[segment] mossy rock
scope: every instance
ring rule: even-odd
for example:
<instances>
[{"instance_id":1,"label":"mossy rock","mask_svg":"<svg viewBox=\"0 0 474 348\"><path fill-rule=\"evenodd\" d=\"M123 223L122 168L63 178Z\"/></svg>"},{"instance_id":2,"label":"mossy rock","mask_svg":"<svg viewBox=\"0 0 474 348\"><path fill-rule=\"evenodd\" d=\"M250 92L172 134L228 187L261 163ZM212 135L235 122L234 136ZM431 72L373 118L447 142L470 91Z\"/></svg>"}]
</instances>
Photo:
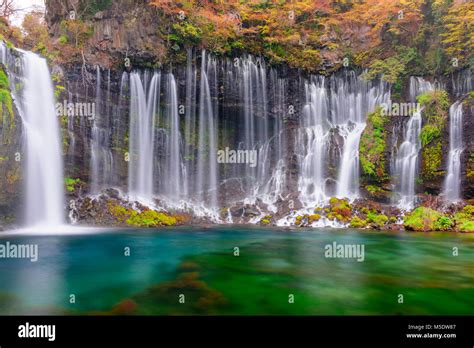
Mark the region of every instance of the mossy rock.
<instances>
[{"instance_id":1,"label":"mossy rock","mask_svg":"<svg viewBox=\"0 0 474 348\"><path fill-rule=\"evenodd\" d=\"M107 206L110 214L113 216L118 224L123 224L131 226L142 227L174 226L182 219L178 216L169 215L168 213L155 211L156 210L146 209L142 211L137 211L131 208L125 207L119 204L115 204L114 202L110 201Z\"/></svg>"},{"instance_id":2,"label":"mossy rock","mask_svg":"<svg viewBox=\"0 0 474 348\"><path fill-rule=\"evenodd\" d=\"M415 209L404 217L404 226L407 230L420 231L426 232L429 231L441 230L444 229L447 223L446 218L443 214L433 209L425 207L420 206Z\"/></svg>"},{"instance_id":3,"label":"mossy rock","mask_svg":"<svg viewBox=\"0 0 474 348\"><path fill-rule=\"evenodd\" d=\"M459 212L454 215L454 221L456 230L463 232L474 232L474 206L472 205L466 205L463 209L463 210Z\"/></svg>"},{"instance_id":4,"label":"mossy rock","mask_svg":"<svg viewBox=\"0 0 474 348\"><path fill-rule=\"evenodd\" d=\"M423 115L424 124L420 132L419 137L422 147L422 160L421 179L427 181L432 180L443 175L445 173L441 170L442 156L443 158L442 133L446 130L450 104L447 92L443 90L437 90L424 93L418 96L417 99L423 109Z\"/></svg>"},{"instance_id":5,"label":"mossy rock","mask_svg":"<svg viewBox=\"0 0 474 348\"><path fill-rule=\"evenodd\" d=\"M387 122L387 116L383 115L382 108L378 107L374 112L368 114L365 128L361 136L359 150L360 161L363 174L368 177L371 181L380 182L384 181L387 177L385 166L385 159L384 154L386 147L386 143L387 133L385 129Z\"/></svg>"},{"instance_id":6,"label":"mossy rock","mask_svg":"<svg viewBox=\"0 0 474 348\"><path fill-rule=\"evenodd\" d=\"M367 227L367 221L357 216L355 216L351 219L350 223L350 227L355 228L363 228Z\"/></svg>"},{"instance_id":7,"label":"mossy rock","mask_svg":"<svg viewBox=\"0 0 474 348\"><path fill-rule=\"evenodd\" d=\"M351 220L353 208L351 204L346 200L333 197L330 200L329 214L328 212L327 217L330 219L336 219L342 222L348 222Z\"/></svg>"},{"instance_id":8,"label":"mossy rock","mask_svg":"<svg viewBox=\"0 0 474 348\"><path fill-rule=\"evenodd\" d=\"M9 129L13 129L14 127L13 99L12 99L10 90L8 77L3 67L0 64L0 117L3 124L9 125Z\"/></svg>"},{"instance_id":9,"label":"mossy rock","mask_svg":"<svg viewBox=\"0 0 474 348\"><path fill-rule=\"evenodd\" d=\"M158 212L153 210L147 210L140 212L132 211L130 218L125 221L129 225L140 227L146 227L167 226L171 226L176 225L177 219L174 217L162 212Z\"/></svg>"}]
</instances>

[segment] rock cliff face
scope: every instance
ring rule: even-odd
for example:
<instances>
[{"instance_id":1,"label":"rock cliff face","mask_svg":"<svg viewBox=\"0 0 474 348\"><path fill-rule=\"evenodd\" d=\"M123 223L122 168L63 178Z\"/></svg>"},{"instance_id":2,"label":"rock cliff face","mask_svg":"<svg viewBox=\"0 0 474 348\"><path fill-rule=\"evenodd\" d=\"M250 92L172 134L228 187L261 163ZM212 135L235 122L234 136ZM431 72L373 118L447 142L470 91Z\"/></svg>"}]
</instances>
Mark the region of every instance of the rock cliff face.
<instances>
[{"instance_id":1,"label":"rock cliff face","mask_svg":"<svg viewBox=\"0 0 474 348\"><path fill-rule=\"evenodd\" d=\"M470 199L474 199L474 128L474 98L466 98L463 104L463 131L465 135L465 149L462 154L461 161L461 176L462 180L461 185L464 196Z\"/></svg>"},{"instance_id":2,"label":"rock cliff face","mask_svg":"<svg viewBox=\"0 0 474 348\"><path fill-rule=\"evenodd\" d=\"M72 17L80 18L87 23L92 34L84 51L84 58L87 63L92 65L99 64L104 67L124 67L126 57L131 58L131 66L151 66L162 60L165 51L163 39L158 35L157 26L159 19L156 10L149 6L149 1L145 0L129 1L100 1L62 0L46 0L46 19L50 33L54 37L59 38L63 33L64 23Z\"/></svg>"},{"instance_id":3,"label":"rock cliff face","mask_svg":"<svg viewBox=\"0 0 474 348\"><path fill-rule=\"evenodd\" d=\"M147 93L153 72L160 71L159 105L155 115L162 123L155 127L156 137L153 143L155 155L160 161L154 169L157 177L164 177L170 161L168 151L171 124L163 120L169 117L170 103L169 79L171 74L176 83L176 107L185 106L183 114L179 113L177 142L183 151L182 166L195 166L200 149L195 137L200 131L200 118L207 113L199 112L203 73L201 68L202 50L196 47L177 48L185 52L185 61L167 56L170 44L157 29L164 16L145 1L122 1L46 0L46 19L52 40L61 41L64 35L72 35L71 18L75 17L75 24L86 23L88 41L80 47L80 59L53 63L52 68L58 102L95 104L95 118L61 116L66 185L69 198L90 204L84 196L92 192L94 183L102 189L117 188L127 192L129 172L130 126L131 72L138 72ZM267 128L278 139L281 130L281 143L274 140L269 142L268 166L262 170L269 186L268 193L273 194L275 182L282 179L277 207L282 214L302 207L300 183L304 153L301 128L313 129L320 125L329 129L323 153L324 187L330 197L336 193L344 152L345 139L339 129L342 124L330 123L348 111L332 103L323 122L306 125L304 119L311 87L310 81L322 79L304 70L291 68L285 63L274 65L248 60L243 52L239 57L213 57L206 61L211 95L209 102L217 120L218 149L229 145L235 149L247 141L245 126L257 134L260 126L259 108L266 103ZM403 141L407 117L388 117L377 125L368 124L360 144L361 160L360 195L385 206L393 203L392 197L396 189L392 177L395 152ZM15 149L21 148L21 122L17 112L11 117L3 107L0 133L4 144L0 150L0 174L8 179L0 181L0 215L9 216L15 213L21 192L19 164L14 161ZM466 87L459 93L458 74L448 76L429 76L427 80L437 80L449 94L449 103L463 98L465 148L461 157L462 196L468 200L474 198L474 100ZM222 167L219 173L221 180L218 198L223 209L235 218L254 219L267 204L260 200L254 206L242 203L248 193L243 189L246 180L261 173L246 172L243 176L239 169ZM440 130L441 149L434 175L423 172L427 160L419 162L420 179L416 182L416 193L422 196L442 194L449 147L449 127L444 123ZM354 80L344 79L353 72L362 73L361 67L342 68L326 77L324 98L337 94L337 78L345 81L340 90L354 88ZM408 75L391 85L393 102L408 101ZM278 158L283 160L282 175L277 179L268 173L274 171ZM184 133L190 122L193 126L188 135ZM354 124L351 120L347 125L350 132ZM427 115L423 115L423 125L428 123ZM257 111L248 113L249 104ZM378 170L370 171L372 161ZM309 185L304 189L313 190L315 185ZM243 61L248 66L236 68ZM119 200L118 193L113 192L114 199ZM372 151L376 144L380 145L376 152ZM193 182L198 178L189 174ZM364 160L370 165L364 169ZM343 106L345 99L337 101ZM242 202L232 206L237 199ZM370 156L361 156L370 151ZM376 77L374 85L380 82ZM370 117L372 123L377 117Z\"/></svg>"},{"instance_id":4,"label":"rock cliff face","mask_svg":"<svg viewBox=\"0 0 474 348\"><path fill-rule=\"evenodd\" d=\"M0 162L0 229L3 224L11 224L16 222L16 216L20 209L22 190L21 179L22 139L22 123L18 112L13 103L10 91L10 85L8 76L2 64L0 64ZM13 88L21 88L21 86L17 86Z\"/></svg>"}]
</instances>

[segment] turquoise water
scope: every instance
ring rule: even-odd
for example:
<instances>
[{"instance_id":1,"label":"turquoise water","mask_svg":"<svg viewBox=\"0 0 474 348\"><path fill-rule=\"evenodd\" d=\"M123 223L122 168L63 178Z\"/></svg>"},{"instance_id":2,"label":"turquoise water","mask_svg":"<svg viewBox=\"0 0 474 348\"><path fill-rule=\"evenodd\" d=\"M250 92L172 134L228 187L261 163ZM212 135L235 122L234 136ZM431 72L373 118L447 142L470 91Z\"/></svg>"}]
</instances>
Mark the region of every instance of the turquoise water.
<instances>
[{"instance_id":1,"label":"turquoise water","mask_svg":"<svg viewBox=\"0 0 474 348\"><path fill-rule=\"evenodd\" d=\"M149 230L118 230L94 234L46 236L0 235L0 243L38 244L39 258L37 262L24 259L0 259L0 314L232 314L253 315L264 314L315 315L382 314L474 314L474 235L438 233L421 234L374 232L351 230L320 229L289 231L278 229L215 227L210 229L188 228ZM324 247L334 242L341 244L364 244L365 257L363 263L347 258L325 258ZM459 256L453 256L453 247L459 248ZM70 294L75 294L75 303L70 303ZM130 256L124 256L126 247L130 248ZM234 255L234 247L239 247L239 256ZM179 303L180 295L184 295L185 303ZM403 303L399 303L399 294L403 294Z\"/></svg>"}]
</instances>

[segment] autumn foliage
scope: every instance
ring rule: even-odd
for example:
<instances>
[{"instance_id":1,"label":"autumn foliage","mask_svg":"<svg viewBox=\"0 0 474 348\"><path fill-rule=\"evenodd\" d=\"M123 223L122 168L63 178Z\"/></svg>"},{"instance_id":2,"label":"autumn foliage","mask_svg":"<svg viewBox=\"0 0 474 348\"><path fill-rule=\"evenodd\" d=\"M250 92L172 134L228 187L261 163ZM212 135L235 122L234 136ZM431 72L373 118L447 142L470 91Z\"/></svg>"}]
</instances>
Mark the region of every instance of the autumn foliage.
<instances>
[{"instance_id":1,"label":"autumn foliage","mask_svg":"<svg viewBox=\"0 0 474 348\"><path fill-rule=\"evenodd\" d=\"M179 47L191 44L206 48L218 54L235 53L240 50L263 55L273 63L286 62L291 66L311 70L327 70L328 66L338 69L344 57L350 57L351 64L369 67L376 58L383 63L384 59L393 58L389 64L408 48L415 48L419 64L427 55L428 69L432 72L439 68L433 61L456 55L466 65L472 50L474 32L473 3L468 1L434 0L306 0L302 1L256 0L245 1L235 0L220 1L202 0L151 0L150 5L168 15L172 23L167 29L177 52Z\"/></svg>"}]
</instances>

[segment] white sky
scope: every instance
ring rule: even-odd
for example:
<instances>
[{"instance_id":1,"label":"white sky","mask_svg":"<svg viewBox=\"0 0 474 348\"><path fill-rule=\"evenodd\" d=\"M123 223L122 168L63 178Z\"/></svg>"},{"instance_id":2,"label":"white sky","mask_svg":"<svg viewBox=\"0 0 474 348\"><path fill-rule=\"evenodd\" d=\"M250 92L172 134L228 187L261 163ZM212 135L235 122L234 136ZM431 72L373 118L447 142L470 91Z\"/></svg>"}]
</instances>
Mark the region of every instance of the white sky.
<instances>
[{"instance_id":1,"label":"white sky","mask_svg":"<svg viewBox=\"0 0 474 348\"><path fill-rule=\"evenodd\" d=\"M44 9L45 5L44 4L44 0L14 0L14 1L16 8L19 8L24 10L18 12L11 18L10 19L13 25L20 27L24 17L27 13L33 10L39 6L40 7Z\"/></svg>"}]
</instances>

